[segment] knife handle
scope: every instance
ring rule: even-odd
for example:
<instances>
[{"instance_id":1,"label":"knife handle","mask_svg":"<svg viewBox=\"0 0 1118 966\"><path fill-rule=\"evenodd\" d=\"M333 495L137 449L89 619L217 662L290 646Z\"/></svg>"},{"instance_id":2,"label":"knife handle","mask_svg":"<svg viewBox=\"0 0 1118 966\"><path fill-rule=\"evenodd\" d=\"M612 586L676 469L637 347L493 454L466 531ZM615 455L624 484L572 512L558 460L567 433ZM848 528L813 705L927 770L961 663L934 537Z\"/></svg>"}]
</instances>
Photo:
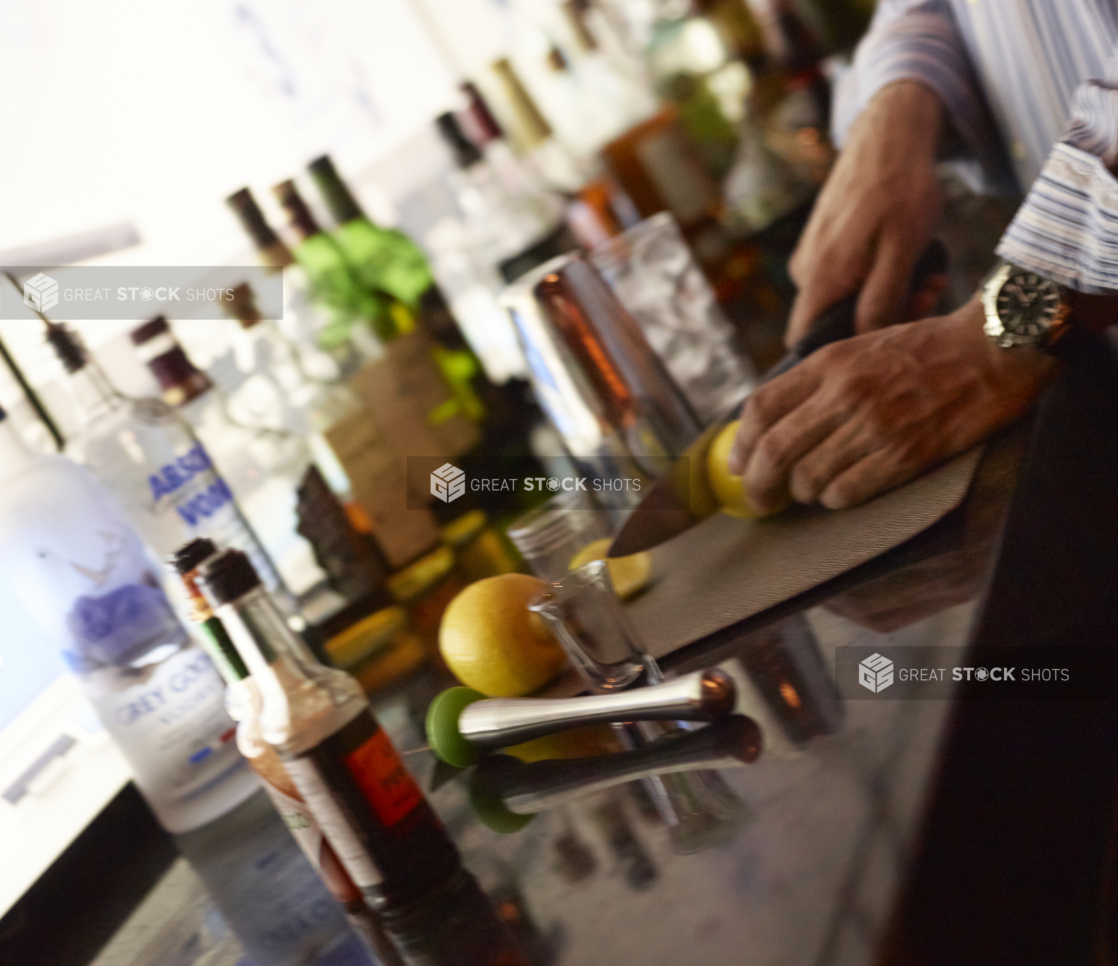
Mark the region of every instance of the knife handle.
<instances>
[{"instance_id":1,"label":"knife handle","mask_svg":"<svg viewBox=\"0 0 1118 966\"><path fill-rule=\"evenodd\" d=\"M819 315L808 331L784 357L764 374L759 382L764 383L786 372L816 350L830 343L852 337L855 333L855 320L857 301L860 293L855 293L835 303ZM947 272L947 251L940 240L932 239L915 264L908 291L911 296L919 291L931 276Z\"/></svg>"}]
</instances>

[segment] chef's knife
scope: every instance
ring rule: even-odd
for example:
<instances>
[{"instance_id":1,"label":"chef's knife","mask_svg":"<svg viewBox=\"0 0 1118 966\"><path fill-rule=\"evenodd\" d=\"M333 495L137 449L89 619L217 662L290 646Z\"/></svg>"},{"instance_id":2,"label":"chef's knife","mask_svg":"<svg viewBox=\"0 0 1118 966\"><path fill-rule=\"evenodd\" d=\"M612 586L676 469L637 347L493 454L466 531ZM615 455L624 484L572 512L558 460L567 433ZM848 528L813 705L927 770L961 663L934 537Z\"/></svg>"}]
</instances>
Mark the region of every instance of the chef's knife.
<instances>
[{"instance_id":1,"label":"chef's knife","mask_svg":"<svg viewBox=\"0 0 1118 966\"><path fill-rule=\"evenodd\" d=\"M617 557L651 549L692 527L720 510L720 504L709 484L706 471L707 454L714 440L726 424L736 418L740 410L739 404L704 430L667 470L633 511L613 541L608 556ZM762 384L786 372L813 352L827 344L853 336L858 293L841 300L822 313L802 339L758 381ZM909 292L917 293L932 276L945 273L947 269L947 253L941 242L933 240L922 254L914 268Z\"/></svg>"}]
</instances>

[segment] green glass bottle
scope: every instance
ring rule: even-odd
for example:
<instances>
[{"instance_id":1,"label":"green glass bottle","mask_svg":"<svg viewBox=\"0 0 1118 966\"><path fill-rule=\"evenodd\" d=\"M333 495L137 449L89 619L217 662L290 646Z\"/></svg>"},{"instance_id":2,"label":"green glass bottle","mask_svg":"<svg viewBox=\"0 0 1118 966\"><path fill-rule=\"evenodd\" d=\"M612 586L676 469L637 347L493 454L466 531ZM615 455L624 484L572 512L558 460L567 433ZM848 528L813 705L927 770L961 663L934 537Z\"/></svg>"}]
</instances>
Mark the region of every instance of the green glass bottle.
<instances>
[{"instance_id":1,"label":"green glass bottle","mask_svg":"<svg viewBox=\"0 0 1118 966\"><path fill-rule=\"evenodd\" d=\"M397 315L406 317L407 313L393 310L394 299L387 292L375 290L361 284L338 242L320 226L298 191L293 181L287 180L275 186L274 191L300 241L293 251L293 255L308 277L316 300L330 308L332 317L319 336L320 345L329 348L358 337L365 324L370 325L381 341L388 341L397 335L400 322Z\"/></svg>"},{"instance_id":2,"label":"green glass bottle","mask_svg":"<svg viewBox=\"0 0 1118 966\"><path fill-rule=\"evenodd\" d=\"M460 413L477 423L484 420L486 409L475 385L481 373L480 363L461 335L445 300L439 291L424 253L403 232L374 225L363 212L352 192L342 179L329 156L324 155L309 164L308 168L337 226L333 236L359 282L373 290L390 296L387 324L377 328L377 335L385 342L419 328L433 340L431 355L453 395L429 417L434 426Z\"/></svg>"},{"instance_id":3,"label":"green glass bottle","mask_svg":"<svg viewBox=\"0 0 1118 966\"><path fill-rule=\"evenodd\" d=\"M408 236L399 231L375 225L365 214L334 166L330 157L323 155L309 164L308 168L337 226L334 236L360 282L368 288L386 292L412 309L416 308L419 298L433 283L433 277L425 255Z\"/></svg>"}]
</instances>

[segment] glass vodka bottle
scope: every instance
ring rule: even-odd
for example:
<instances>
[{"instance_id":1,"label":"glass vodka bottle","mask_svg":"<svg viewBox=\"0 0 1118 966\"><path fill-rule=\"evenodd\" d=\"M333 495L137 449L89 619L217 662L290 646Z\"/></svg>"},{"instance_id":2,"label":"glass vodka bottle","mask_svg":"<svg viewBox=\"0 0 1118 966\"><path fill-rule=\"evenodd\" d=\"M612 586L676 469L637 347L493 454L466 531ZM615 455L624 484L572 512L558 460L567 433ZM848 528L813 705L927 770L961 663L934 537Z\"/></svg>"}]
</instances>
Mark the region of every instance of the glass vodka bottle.
<instances>
[{"instance_id":1,"label":"glass vodka bottle","mask_svg":"<svg viewBox=\"0 0 1118 966\"><path fill-rule=\"evenodd\" d=\"M241 509L276 566L285 586L300 598L324 585L327 577L316 561L312 545L298 533L297 491L313 461L305 440L283 428L243 425L231 417L227 399L204 372L195 367L175 339L165 318L158 317L133 331L131 340L163 390L163 399L193 428L227 481Z\"/></svg>"},{"instance_id":2,"label":"glass vodka bottle","mask_svg":"<svg viewBox=\"0 0 1118 966\"><path fill-rule=\"evenodd\" d=\"M56 641L71 671L132 768L135 782L164 827L175 834L199 827L231 810L256 790L256 783L232 741L232 724L223 705L223 684L213 664L177 619L141 539L90 471L63 457L29 451L0 412L0 575L16 590L47 637Z\"/></svg>"},{"instance_id":3,"label":"glass vodka bottle","mask_svg":"<svg viewBox=\"0 0 1118 966\"><path fill-rule=\"evenodd\" d=\"M195 537L204 536L247 552L267 586L293 615L295 606L271 560L239 508L234 493L188 422L163 400L156 398L129 398L120 393L92 359L78 335L60 323L49 324L46 337L70 376L70 385L82 419L79 431L67 443L67 454L86 465L109 490L153 551L164 556Z\"/></svg>"}]
</instances>

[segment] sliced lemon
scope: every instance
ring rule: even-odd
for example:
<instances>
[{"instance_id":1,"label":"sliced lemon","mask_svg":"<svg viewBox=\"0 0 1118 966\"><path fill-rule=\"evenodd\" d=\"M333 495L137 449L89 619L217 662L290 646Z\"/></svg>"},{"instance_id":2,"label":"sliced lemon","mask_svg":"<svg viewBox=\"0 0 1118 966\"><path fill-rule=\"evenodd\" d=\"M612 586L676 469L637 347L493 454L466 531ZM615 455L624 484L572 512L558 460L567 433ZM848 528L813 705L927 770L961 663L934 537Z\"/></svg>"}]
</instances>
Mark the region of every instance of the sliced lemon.
<instances>
[{"instance_id":1,"label":"sliced lemon","mask_svg":"<svg viewBox=\"0 0 1118 966\"><path fill-rule=\"evenodd\" d=\"M777 509L770 514L760 514L749 501L744 491L742 477L731 473L729 469L729 456L741 420L735 420L723 428L711 445L707 454L706 465L708 481L724 513L746 519L753 519L781 512L791 504L791 497L788 493Z\"/></svg>"},{"instance_id":2,"label":"sliced lemon","mask_svg":"<svg viewBox=\"0 0 1118 966\"><path fill-rule=\"evenodd\" d=\"M605 538L590 543L577 553L570 562L568 569L573 570L593 561L606 560L615 591L620 599L628 599L646 587L652 576L652 563L650 554L645 551L619 558L606 558L612 540Z\"/></svg>"}]
</instances>

